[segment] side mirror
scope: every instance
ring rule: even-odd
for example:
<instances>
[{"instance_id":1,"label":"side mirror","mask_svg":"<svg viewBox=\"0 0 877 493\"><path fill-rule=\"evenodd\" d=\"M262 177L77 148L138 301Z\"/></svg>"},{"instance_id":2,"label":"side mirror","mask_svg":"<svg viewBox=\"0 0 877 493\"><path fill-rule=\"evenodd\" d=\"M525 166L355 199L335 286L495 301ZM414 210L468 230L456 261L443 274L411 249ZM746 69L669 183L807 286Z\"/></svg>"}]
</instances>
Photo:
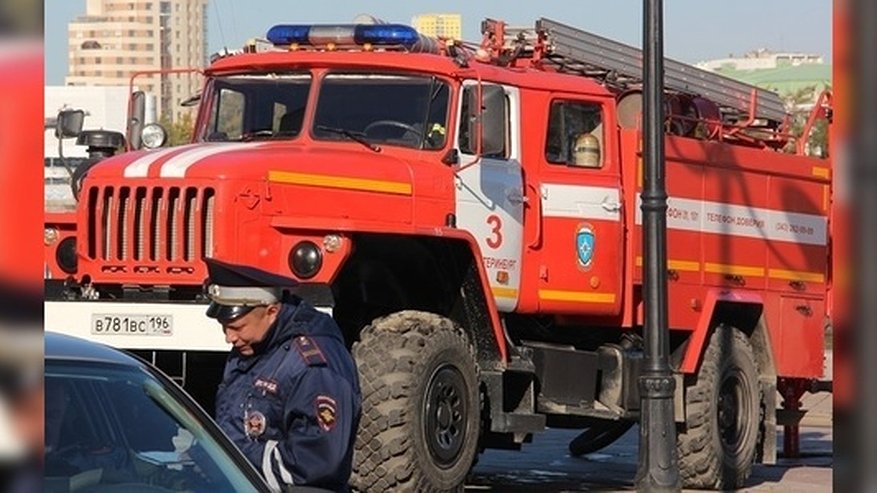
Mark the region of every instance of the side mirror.
<instances>
[{"instance_id":1,"label":"side mirror","mask_svg":"<svg viewBox=\"0 0 877 493\"><path fill-rule=\"evenodd\" d=\"M481 151L483 155L488 156L504 153L506 141L506 99L504 91L501 86L491 85L485 85L482 90L483 105L482 118L482 140Z\"/></svg>"},{"instance_id":2,"label":"side mirror","mask_svg":"<svg viewBox=\"0 0 877 493\"><path fill-rule=\"evenodd\" d=\"M466 134L467 138L465 143L461 141L461 150L468 154L477 154L479 151L478 147L479 115L480 102L478 96L477 86L470 86L465 93L467 97L466 102L466 114L464 115L466 119Z\"/></svg>"},{"instance_id":3,"label":"side mirror","mask_svg":"<svg viewBox=\"0 0 877 493\"><path fill-rule=\"evenodd\" d=\"M82 130L85 114L84 110L63 110L59 112L56 122L55 134L58 139L65 139L78 137Z\"/></svg>"},{"instance_id":4,"label":"side mirror","mask_svg":"<svg viewBox=\"0 0 877 493\"><path fill-rule=\"evenodd\" d=\"M128 129L128 138L131 149L136 150L142 148L142 142L141 137L144 126L145 114L146 96L143 91L136 91L131 94L130 108L131 112L129 116Z\"/></svg>"},{"instance_id":5,"label":"side mirror","mask_svg":"<svg viewBox=\"0 0 877 493\"><path fill-rule=\"evenodd\" d=\"M467 90L467 123L468 145L462 151L489 156L502 153L505 148L506 112L506 100L503 87L495 85L482 85L481 92L481 100L479 101L477 88L473 85L471 90ZM480 150L479 145L479 126L480 128Z\"/></svg>"}]
</instances>

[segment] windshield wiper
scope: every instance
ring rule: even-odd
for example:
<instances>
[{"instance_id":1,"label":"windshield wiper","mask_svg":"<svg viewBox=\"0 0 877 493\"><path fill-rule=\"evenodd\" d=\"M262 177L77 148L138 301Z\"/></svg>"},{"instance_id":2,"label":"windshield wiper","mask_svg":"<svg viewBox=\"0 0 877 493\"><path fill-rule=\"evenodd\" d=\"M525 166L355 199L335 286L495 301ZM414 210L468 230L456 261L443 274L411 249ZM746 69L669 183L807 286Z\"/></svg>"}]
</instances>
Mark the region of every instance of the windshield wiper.
<instances>
[{"instance_id":1,"label":"windshield wiper","mask_svg":"<svg viewBox=\"0 0 877 493\"><path fill-rule=\"evenodd\" d=\"M366 147L375 152L380 152L381 148L375 144L368 142L363 135L346 129L321 125L317 125L315 128L319 130L342 135L365 146Z\"/></svg>"},{"instance_id":2,"label":"windshield wiper","mask_svg":"<svg viewBox=\"0 0 877 493\"><path fill-rule=\"evenodd\" d=\"M264 129L251 132L247 132L242 134L239 140L243 142L248 142L259 139L265 138L269 138L274 137L273 131L268 129Z\"/></svg>"}]
</instances>

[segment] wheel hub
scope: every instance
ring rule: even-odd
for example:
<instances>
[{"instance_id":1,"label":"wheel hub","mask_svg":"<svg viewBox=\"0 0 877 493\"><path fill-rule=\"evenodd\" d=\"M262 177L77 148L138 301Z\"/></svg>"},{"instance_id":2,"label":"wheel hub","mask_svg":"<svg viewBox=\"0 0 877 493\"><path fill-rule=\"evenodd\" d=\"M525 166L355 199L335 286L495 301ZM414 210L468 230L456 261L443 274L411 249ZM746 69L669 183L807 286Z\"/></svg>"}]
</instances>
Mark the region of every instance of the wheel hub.
<instances>
[{"instance_id":1,"label":"wheel hub","mask_svg":"<svg viewBox=\"0 0 877 493\"><path fill-rule=\"evenodd\" d=\"M745 377L736 371L724 377L721 384L717 409L719 430L723 446L727 451L736 452L745 441L746 425L744 417L749 415L749 401L746 397L750 391L744 379Z\"/></svg>"},{"instance_id":2,"label":"wheel hub","mask_svg":"<svg viewBox=\"0 0 877 493\"><path fill-rule=\"evenodd\" d=\"M455 463L462 448L466 433L466 418L469 406L464 379L459 370L452 366L446 365L439 368L433 375L428 384L426 397L424 430L429 452L438 465L445 466L450 466Z\"/></svg>"}]
</instances>

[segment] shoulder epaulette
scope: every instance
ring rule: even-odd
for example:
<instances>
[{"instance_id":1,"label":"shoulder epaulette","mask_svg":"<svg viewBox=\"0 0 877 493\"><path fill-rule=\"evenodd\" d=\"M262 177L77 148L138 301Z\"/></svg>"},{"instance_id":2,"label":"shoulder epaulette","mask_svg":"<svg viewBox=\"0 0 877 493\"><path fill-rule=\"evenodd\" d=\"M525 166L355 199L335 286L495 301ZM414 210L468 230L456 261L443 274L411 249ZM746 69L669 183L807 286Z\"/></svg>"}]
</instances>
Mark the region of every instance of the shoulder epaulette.
<instances>
[{"instance_id":1,"label":"shoulder epaulette","mask_svg":"<svg viewBox=\"0 0 877 493\"><path fill-rule=\"evenodd\" d=\"M327 360L324 354L314 339L303 335L294 337L293 341L293 345L306 364L309 366L323 366L327 364Z\"/></svg>"}]
</instances>

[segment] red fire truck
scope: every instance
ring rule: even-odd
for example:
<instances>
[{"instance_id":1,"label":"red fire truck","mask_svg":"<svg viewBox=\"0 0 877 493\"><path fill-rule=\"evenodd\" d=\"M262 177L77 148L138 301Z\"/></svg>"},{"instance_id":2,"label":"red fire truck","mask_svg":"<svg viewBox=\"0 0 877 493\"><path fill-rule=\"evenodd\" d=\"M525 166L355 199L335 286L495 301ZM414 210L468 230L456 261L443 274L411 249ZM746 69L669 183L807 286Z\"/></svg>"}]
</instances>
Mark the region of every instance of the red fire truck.
<instances>
[{"instance_id":1,"label":"red fire truck","mask_svg":"<svg viewBox=\"0 0 877 493\"><path fill-rule=\"evenodd\" d=\"M356 446L353 485L361 491L442 491L460 486L480 449L517 448L548 426L584 430L570 446L573 454L587 453L612 442L638 420L643 315L640 193L642 182L640 54L636 49L542 18L530 29L513 29L493 20L484 21L481 44L425 38L406 25L280 25L267 32L273 48L219 58L207 68L191 145L131 152L101 160L84 178L75 223L75 264L50 268L46 327L140 352L164 368L209 407L227 348L218 326L204 318L204 256L250 264L300 279L298 295L331 312L342 328L358 363L365 406ZM775 460L778 386L799 386L823 375L823 339L830 266L831 168L827 160L792 153L786 111L777 95L668 60L665 82L669 305L672 359L678 383L675 404L681 473L686 487L731 488L744 484L754 462Z\"/></svg>"}]
</instances>

